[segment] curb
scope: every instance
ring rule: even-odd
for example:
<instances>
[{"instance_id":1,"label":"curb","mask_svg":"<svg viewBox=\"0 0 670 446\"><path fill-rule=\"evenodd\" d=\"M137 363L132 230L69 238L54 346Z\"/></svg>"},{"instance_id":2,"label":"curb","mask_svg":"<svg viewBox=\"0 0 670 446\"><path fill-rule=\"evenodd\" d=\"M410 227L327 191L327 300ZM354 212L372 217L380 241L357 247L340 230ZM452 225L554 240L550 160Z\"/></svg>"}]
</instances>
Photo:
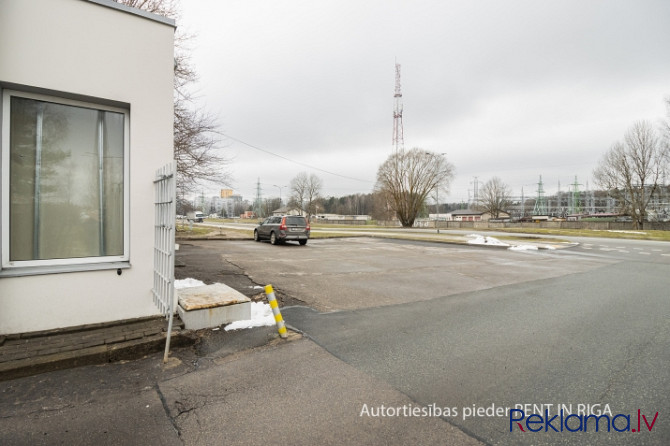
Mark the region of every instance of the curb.
<instances>
[{"instance_id":1,"label":"curb","mask_svg":"<svg viewBox=\"0 0 670 446\"><path fill-rule=\"evenodd\" d=\"M128 360L139 359L146 355L162 351L166 341L166 331L152 329L142 335L118 336L114 330L124 325L117 325L76 332L69 331L28 336L17 339L7 338L0 352L0 381L6 381L69 368ZM185 347L195 344L197 337L189 330L176 329L171 332L171 347ZM74 335L82 339L89 338L100 339L106 335L111 336L103 341L82 344L78 347L66 344L72 340L68 337ZM12 354L18 350L24 350L23 354ZM59 342L63 347L58 347Z\"/></svg>"}]
</instances>

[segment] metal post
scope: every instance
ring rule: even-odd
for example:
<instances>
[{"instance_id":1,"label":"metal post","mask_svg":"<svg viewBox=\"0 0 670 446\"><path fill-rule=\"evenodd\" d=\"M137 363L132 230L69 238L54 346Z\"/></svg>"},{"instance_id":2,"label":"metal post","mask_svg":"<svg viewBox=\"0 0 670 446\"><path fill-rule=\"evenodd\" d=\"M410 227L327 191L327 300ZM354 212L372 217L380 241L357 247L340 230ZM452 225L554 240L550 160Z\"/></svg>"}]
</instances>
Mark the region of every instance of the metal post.
<instances>
[{"instance_id":1,"label":"metal post","mask_svg":"<svg viewBox=\"0 0 670 446\"><path fill-rule=\"evenodd\" d=\"M265 291L268 301L273 312L276 323L280 336L284 339L288 338L287 330L277 303L275 295L273 289L272 285L265 285Z\"/></svg>"},{"instance_id":2,"label":"metal post","mask_svg":"<svg viewBox=\"0 0 670 446\"><path fill-rule=\"evenodd\" d=\"M280 206L281 208L283 204L282 201L282 188L287 187L285 186L273 185L278 188L279 188L279 196L280 202Z\"/></svg>"},{"instance_id":3,"label":"metal post","mask_svg":"<svg viewBox=\"0 0 670 446\"><path fill-rule=\"evenodd\" d=\"M436 227L438 235L440 233L439 226L439 201L439 183L438 186L436 190L436 209L437 207L436 216Z\"/></svg>"}]
</instances>

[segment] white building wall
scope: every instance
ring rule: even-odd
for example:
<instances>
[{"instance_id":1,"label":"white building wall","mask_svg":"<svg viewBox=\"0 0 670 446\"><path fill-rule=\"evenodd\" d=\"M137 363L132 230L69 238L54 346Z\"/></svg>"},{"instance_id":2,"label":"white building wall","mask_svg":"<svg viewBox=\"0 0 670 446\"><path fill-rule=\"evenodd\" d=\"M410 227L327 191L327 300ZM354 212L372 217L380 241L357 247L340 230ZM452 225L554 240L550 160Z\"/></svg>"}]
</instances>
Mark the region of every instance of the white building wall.
<instances>
[{"instance_id":1,"label":"white building wall","mask_svg":"<svg viewBox=\"0 0 670 446\"><path fill-rule=\"evenodd\" d=\"M118 275L116 270L77 272L19 277L0 277L0 334L17 333L142 317L158 314L152 300L153 264L153 182L155 170L172 159L174 28L171 24L84 0L0 0L0 88L33 88L58 96L63 94L82 95L129 104L130 114L130 208L130 267Z\"/></svg>"}]
</instances>

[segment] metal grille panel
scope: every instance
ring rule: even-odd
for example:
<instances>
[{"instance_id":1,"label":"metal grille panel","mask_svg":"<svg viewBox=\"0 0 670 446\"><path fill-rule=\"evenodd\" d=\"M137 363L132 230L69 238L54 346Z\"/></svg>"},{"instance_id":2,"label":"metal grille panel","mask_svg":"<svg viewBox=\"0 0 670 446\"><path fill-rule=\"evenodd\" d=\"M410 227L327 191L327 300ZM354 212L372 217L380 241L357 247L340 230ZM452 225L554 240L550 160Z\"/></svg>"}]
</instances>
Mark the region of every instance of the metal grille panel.
<instances>
[{"instance_id":1,"label":"metal grille panel","mask_svg":"<svg viewBox=\"0 0 670 446\"><path fill-rule=\"evenodd\" d=\"M157 170L154 182L155 200L154 198L155 213L154 268L153 286L152 290L154 301L159 310L169 321L164 362L167 362L174 310L174 268L175 246L176 212L176 162L172 162Z\"/></svg>"}]
</instances>

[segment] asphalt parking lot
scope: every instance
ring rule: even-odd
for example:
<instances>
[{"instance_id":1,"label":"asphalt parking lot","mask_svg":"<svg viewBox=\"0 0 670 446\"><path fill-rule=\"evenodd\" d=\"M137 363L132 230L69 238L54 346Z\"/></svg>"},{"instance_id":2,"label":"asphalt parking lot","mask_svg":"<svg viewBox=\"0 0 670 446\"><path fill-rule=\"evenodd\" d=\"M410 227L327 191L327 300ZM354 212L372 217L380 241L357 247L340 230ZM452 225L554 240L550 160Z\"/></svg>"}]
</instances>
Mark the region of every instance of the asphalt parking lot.
<instances>
[{"instance_id":1,"label":"asphalt parking lot","mask_svg":"<svg viewBox=\"0 0 670 446\"><path fill-rule=\"evenodd\" d=\"M283 306L304 304L322 312L374 307L426 300L439 296L444 296L587 271L611 263L609 259L567 256L551 250L517 252L483 247L369 238L311 239L306 247L291 243L277 246L245 240L235 241L190 241L181 245L177 258L184 260L185 266L176 270L178 278L192 277L210 283L222 281L247 295L258 294L257 286L272 284L283 300Z\"/></svg>"}]
</instances>

